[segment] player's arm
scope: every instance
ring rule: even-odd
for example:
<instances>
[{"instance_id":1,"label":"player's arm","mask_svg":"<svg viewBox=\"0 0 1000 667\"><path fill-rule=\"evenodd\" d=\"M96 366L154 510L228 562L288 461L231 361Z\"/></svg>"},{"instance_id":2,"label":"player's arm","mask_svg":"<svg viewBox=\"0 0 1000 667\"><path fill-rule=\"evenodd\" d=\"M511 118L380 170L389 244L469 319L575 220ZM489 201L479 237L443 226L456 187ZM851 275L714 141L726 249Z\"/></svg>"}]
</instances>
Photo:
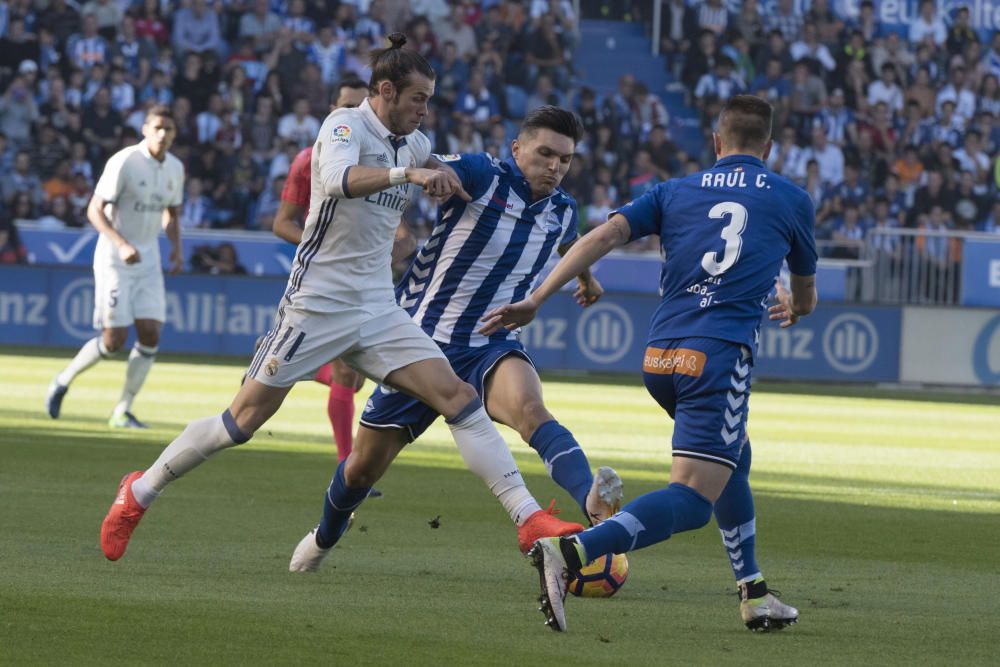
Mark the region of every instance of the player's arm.
<instances>
[{"instance_id":1,"label":"player's arm","mask_svg":"<svg viewBox=\"0 0 1000 667\"><path fill-rule=\"evenodd\" d=\"M404 260L412 254L416 248L416 240L405 221L401 219L395 234L391 255L391 261L393 266Z\"/></svg>"},{"instance_id":2,"label":"player's arm","mask_svg":"<svg viewBox=\"0 0 1000 667\"><path fill-rule=\"evenodd\" d=\"M789 289L778 283L776 296L778 303L769 308L769 319L780 322L781 328L787 328L795 324L800 318L814 312L818 299L815 276L817 257L814 234L815 222L814 209L807 196L803 195L796 218L797 226L793 229L792 244L787 259L790 272Z\"/></svg>"},{"instance_id":3,"label":"player's arm","mask_svg":"<svg viewBox=\"0 0 1000 667\"><path fill-rule=\"evenodd\" d=\"M502 306L488 313L482 318L483 324L479 332L484 335L490 335L501 327L510 329L525 325L534 319L538 309L548 298L574 277L578 276L595 262L606 255L612 250L630 241L632 233L629 223L625 216L619 213L612 216L610 220L585 236L573 245L539 287L523 301Z\"/></svg>"},{"instance_id":4,"label":"player's arm","mask_svg":"<svg viewBox=\"0 0 1000 667\"><path fill-rule=\"evenodd\" d=\"M297 245L301 242L303 231L302 227L298 223L304 211L304 209L296 204L283 200L279 204L279 208L273 221L272 230L276 236L290 243Z\"/></svg>"},{"instance_id":5,"label":"player's arm","mask_svg":"<svg viewBox=\"0 0 1000 667\"><path fill-rule=\"evenodd\" d=\"M170 272L174 274L179 273L183 270L184 262L181 240L181 226L179 221L180 213L180 206L169 206L164 209L163 215L162 226L167 237L171 244L170 262L171 268Z\"/></svg>"},{"instance_id":6,"label":"player's arm","mask_svg":"<svg viewBox=\"0 0 1000 667\"><path fill-rule=\"evenodd\" d=\"M360 198L398 185L412 183L423 188L428 195L437 198L456 194L455 179L448 177L447 173L439 170L413 167L382 168L359 165L362 140L360 123L335 122L324 126L314 149L319 155L318 163L323 190L326 195L341 198Z\"/></svg>"},{"instance_id":7,"label":"player's arm","mask_svg":"<svg viewBox=\"0 0 1000 667\"><path fill-rule=\"evenodd\" d=\"M578 285L574 293L574 297L578 304L584 307L591 305L597 301L604 293L603 288L588 266L580 273L576 276ZM561 257L565 256L569 251L580 239L575 237L574 239L558 247L557 251Z\"/></svg>"},{"instance_id":8,"label":"player's arm","mask_svg":"<svg viewBox=\"0 0 1000 667\"><path fill-rule=\"evenodd\" d=\"M107 237L117 249L120 259L126 264L134 264L140 261L140 254L114 227L105 214L104 208L109 202L96 193L92 197L87 209L87 219L96 230Z\"/></svg>"},{"instance_id":9,"label":"player's arm","mask_svg":"<svg viewBox=\"0 0 1000 667\"><path fill-rule=\"evenodd\" d=\"M442 173L445 179L451 182L450 184L453 190L453 194L456 194L466 201L471 201L471 197L467 191L460 175L450 166L440 161L432 154L423 166L425 169L438 171ZM437 199L442 203L449 197L440 195Z\"/></svg>"}]
</instances>

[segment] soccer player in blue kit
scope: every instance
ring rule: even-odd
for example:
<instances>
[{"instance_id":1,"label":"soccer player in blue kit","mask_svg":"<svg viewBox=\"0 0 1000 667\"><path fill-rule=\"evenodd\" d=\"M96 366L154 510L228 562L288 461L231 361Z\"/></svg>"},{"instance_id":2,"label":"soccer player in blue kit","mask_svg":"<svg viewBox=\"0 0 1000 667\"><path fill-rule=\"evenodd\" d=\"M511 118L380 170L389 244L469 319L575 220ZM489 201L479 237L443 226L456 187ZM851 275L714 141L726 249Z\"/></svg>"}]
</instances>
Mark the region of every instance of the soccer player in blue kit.
<instances>
[{"instance_id":1,"label":"soccer player in blue kit","mask_svg":"<svg viewBox=\"0 0 1000 667\"><path fill-rule=\"evenodd\" d=\"M652 234L659 234L666 259L661 273L661 302L653 317L643 364L644 381L650 394L675 420L671 482L668 487L636 497L609 519L572 537L537 540L530 554L541 578L541 608L553 630L566 630L564 603L567 576L602 554L627 552L661 542L678 532L701 528L714 512L739 585L741 618L751 630L776 630L796 621L799 613L770 594L755 560L755 518L748 478L751 456L746 430L751 375L761 319L776 277L785 259L790 269L790 292L779 286L769 317L787 328L816 307L814 209L806 192L764 166L771 144L772 107L760 98L742 95L731 98L723 107L713 139L718 161L711 169L663 183L611 215L609 222L587 235L568 252L538 289L523 301L495 309L483 318L482 334L530 323L541 304L576 274L619 245Z\"/></svg>"},{"instance_id":2,"label":"soccer player in blue kit","mask_svg":"<svg viewBox=\"0 0 1000 667\"><path fill-rule=\"evenodd\" d=\"M611 516L621 504L622 482L614 470L605 466L592 475L587 458L574 437L545 407L539 378L515 330L500 329L485 337L475 331L481 316L494 307L522 299L553 252L565 253L578 239L576 201L558 186L568 169L583 129L572 112L553 106L542 106L528 113L512 146L512 157L501 162L485 153L435 156L456 174L471 202L454 195L442 203L437 224L396 289L397 302L438 345L459 377L475 387L492 419L515 429L543 460L553 479L573 497L592 525ZM438 411L414 398L380 385L372 394L363 413L354 449L348 458L345 488L332 484L325 498L323 520L298 543L289 565L290 571L316 571L344 532L346 496L353 487L370 487L381 477L404 446L419 437L439 416ZM579 273L575 298L585 308L598 300L604 291L586 266ZM527 553L536 538L519 529L519 547Z\"/></svg>"}]
</instances>

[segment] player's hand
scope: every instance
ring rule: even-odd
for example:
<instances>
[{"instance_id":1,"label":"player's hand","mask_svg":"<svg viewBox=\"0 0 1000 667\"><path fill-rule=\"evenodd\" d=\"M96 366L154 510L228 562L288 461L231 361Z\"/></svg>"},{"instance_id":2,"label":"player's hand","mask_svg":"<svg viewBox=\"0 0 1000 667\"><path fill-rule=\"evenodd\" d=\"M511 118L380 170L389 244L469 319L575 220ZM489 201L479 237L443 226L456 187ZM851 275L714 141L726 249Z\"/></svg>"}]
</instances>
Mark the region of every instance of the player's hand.
<instances>
[{"instance_id":1,"label":"player's hand","mask_svg":"<svg viewBox=\"0 0 1000 667\"><path fill-rule=\"evenodd\" d=\"M141 261L141 257L139 251L130 244L124 243L118 247L118 254L120 259L127 265L135 264Z\"/></svg>"},{"instance_id":2,"label":"player's hand","mask_svg":"<svg viewBox=\"0 0 1000 667\"><path fill-rule=\"evenodd\" d=\"M471 197L464 189L456 174L450 170L441 169L408 168L407 177L410 182L422 187L427 195L441 201L456 195L465 201L471 201Z\"/></svg>"},{"instance_id":3,"label":"player's hand","mask_svg":"<svg viewBox=\"0 0 1000 667\"><path fill-rule=\"evenodd\" d=\"M480 320L484 324L478 331L481 335L488 336L492 334L502 327L509 330L526 325L533 320L539 307L529 295L525 300L512 304L501 306L488 313Z\"/></svg>"},{"instance_id":4,"label":"player's hand","mask_svg":"<svg viewBox=\"0 0 1000 667\"><path fill-rule=\"evenodd\" d=\"M170 274L177 274L182 272L184 267L184 260L182 252L180 248L172 250L169 261L170 263Z\"/></svg>"},{"instance_id":5,"label":"player's hand","mask_svg":"<svg viewBox=\"0 0 1000 667\"><path fill-rule=\"evenodd\" d=\"M597 279L591 274L587 280L577 279L578 285L574 293L574 298L578 304L583 307L587 307L593 304L600 299L604 292L603 288Z\"/></svg>"},{"instance_id":6,"label":"player's hand","mask_svg":"<svg viewBox=\"0 0 1000 667\"><path fill-rule=\"evenodd\" d=\"M780 282L776 282L776 298L778 303L768 308L769 319L773 321L780 321L780 328L787 328L797 323L800 318L792 309L791 304L791 294Z\"/></svg>"}]
</instances>

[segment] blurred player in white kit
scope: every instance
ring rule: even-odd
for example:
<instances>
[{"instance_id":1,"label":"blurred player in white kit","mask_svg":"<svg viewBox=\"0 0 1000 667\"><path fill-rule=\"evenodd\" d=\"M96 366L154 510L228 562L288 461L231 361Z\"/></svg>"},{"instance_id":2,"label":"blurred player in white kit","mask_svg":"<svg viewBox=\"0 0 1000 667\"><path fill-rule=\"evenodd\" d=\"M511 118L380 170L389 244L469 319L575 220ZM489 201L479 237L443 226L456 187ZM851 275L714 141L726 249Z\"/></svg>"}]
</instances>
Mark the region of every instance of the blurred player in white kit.
<instances>
[{"instance_id":1,"label":"blurred player in white kit","mask_svg":"<svg viewBox=\"0 0 1000 667\"><path fill-rule=\"evenodd\" d=\"M54 378L47 393L46 410L54 420L59 417L63 400L73 379L102 359L109 358L124 346L130 326L135 326L137 339L129 355L124 387L108 426L123 428L146 428L132 413L132 404L154 363L165 313L165 297L158 238L161 227L171 242L170 262L172 273L183 269L179 217L184 191L184 168L180 160L168 152L176 135L176 127L169 107L157 105L148 110L142 130L144 141L113 154L105 166L87 210L88 219L100 234L93 262L95 280L94 327L102 333L85 343L67 367Z\"/></svg>"}]
</instances>

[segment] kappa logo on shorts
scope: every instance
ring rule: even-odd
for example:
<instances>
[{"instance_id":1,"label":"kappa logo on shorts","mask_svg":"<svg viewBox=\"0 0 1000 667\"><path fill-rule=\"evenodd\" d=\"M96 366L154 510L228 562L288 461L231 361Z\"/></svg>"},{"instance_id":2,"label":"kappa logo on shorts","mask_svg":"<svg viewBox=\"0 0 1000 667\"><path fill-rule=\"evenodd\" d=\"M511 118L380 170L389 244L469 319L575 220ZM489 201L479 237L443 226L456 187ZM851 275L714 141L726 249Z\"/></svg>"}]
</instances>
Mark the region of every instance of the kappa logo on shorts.
<instances>
[{"instance_id":1,"label":"kappa logo on shorts","mask_svg":"<svg viewBox=\"0 0 1000 667\"><path fill-rule=\"evenodd\" d=\"M264 369L265 374L268 376L273 376L277 373L279 362L277 357L272 357L269 361Z\"/></svg>"},{"instance_id":2,"label":"kappa logo on shorts","mask_svg":"<svg viewBox=\"0 0 1000 667\"><path fill-rule=\"evenodd\" d=\"M703 373L706 361L706 356L703 352L686 348L664 349L652 347L647 347L644 356L643 370L649 373L666 375L675 373L699 378Z\"/></svg>"},{"instance_id":3,"label":"kappa logo on shorts","mask_svg":"<svg viewBox=\"0 0 1000 667\"><path fill-rule=\"evenodd\" d=\"M342 124L334 127L332 133L331 141L334 143L342 143L346 144L350 142L351 134L351 127Z\"/></svg>"}]
</instances>

